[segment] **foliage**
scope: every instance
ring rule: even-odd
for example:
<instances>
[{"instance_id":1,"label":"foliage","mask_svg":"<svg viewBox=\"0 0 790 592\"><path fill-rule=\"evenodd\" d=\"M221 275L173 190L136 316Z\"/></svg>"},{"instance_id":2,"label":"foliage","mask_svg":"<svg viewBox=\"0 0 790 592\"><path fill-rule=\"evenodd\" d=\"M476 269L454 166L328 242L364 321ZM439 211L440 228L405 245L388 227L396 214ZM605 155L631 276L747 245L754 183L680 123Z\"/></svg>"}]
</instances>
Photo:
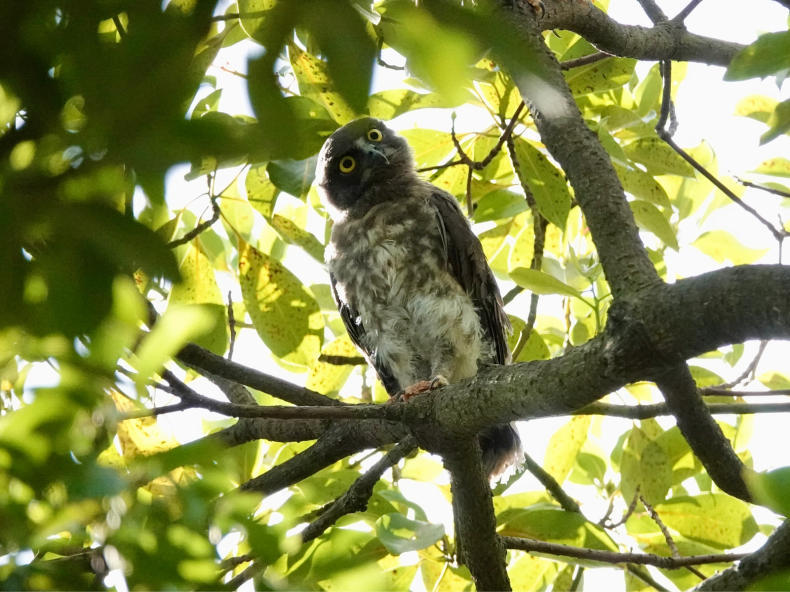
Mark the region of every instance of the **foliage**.
<instances>
[{"instance_id":1,"label":"foliage","mask_svg":"<svg viewBox=\"0 0 790 592\"><path fill-rule=\"evenodd\" d=\"M327 216L312 186L316 154L327 134L358 115L419 117L420 128L404 131L427 178L472 208L474 227L509 301L519 363L555 357L603 332L612 298L588 227L563 172L547 152L530 117L521 114L510 153L506 145L481 169L445 165L456 159L449 109L476 124L456 137L466 154L480 162L491 152L522 99L515 81L529 76L537 93L552 91L532 58L489 12L471 12L453 3L345 0L240 0L229 5L190 1L42 0L0 6L0 44L7 59L0 77L0 461L0 581L9 589L97 588L178 589L217 588L255 563L258 588L409 590L418 580L428 591L471 588L469 571L452 563L452 521L445 518L451 493L439 461L424 453L408 456L374 486L367 504L303 545L297 530L348 489L379 456L347 456L271 496L238 487L307 449L304 437L222 443L230 420L178 409L172 422L145 411L177 401L160 382L165 365L203 393L211 386L173 358L190 341L224 357L233 344L235 356L342 402L382 401L385 397L346 336L320 265L328 236ZM543 465L551 478L584 502L585 515L562 506L523 472L496 489L498 533L601 550L636 549L669 556L666 527L683 556L731 550L774 528L759 523L748 504L719 491L672 422L578 416L556 424ZM655 267L667 282L680 276L679 261L693 257L699 270L763 260L768 249L737 236L740 224L725 215L741 211L656 135L661 82L657 68L639 69L634 58L612 57L565 71L565 78L586 121L609 153ZM510 580L519 591L568 586L592 562L509 552ZM786 76L789 32L764 36L734 59L727 77ZM749 362L741 343L706 354L692 369L700 387L729 382ZM739 114L768 124L764 143L788 132L788 103L750 96L739 104ZM229 54L249 61L230 65L246 83L254 115L226 112L218 75ZM787 469L754 476L758 501L787 516ZM561 31L544 39L561 63L596 52L576 33ZM750 415L719 422L740 457L749 465ZM763 163L752 177L787 195L788 162L778 157ZM606 401L646 404L661 401L653 384L638 383L612 394ZM390 89L370 84L387 69L376 64L378 46L382 60L407 66ZM769 389L788 389L790 378L782 368L770 368L757 378ZM660 574L681 588L698 582L689 572L663 569ZM713 150L704 144L688 150L710 170L718 170ZM188 182L172 182L173 166L189 162ZM524 289L541 296L535 323L529 322L530 300ZM278 393L253 391L256 403L270 405ZM613 527L612 508L625 522ZM718 565L699 568L708 576Z\"/></svg>"}]
</instances>

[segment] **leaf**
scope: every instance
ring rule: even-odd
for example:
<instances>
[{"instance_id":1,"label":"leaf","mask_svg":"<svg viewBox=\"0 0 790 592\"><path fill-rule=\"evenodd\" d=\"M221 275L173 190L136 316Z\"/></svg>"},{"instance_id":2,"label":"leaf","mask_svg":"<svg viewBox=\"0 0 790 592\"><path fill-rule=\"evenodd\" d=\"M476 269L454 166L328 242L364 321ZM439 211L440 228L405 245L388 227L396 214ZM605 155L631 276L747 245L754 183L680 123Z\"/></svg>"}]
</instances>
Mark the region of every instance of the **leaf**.
<instances>
[{"instance_id":1,"label":"leaf","mask_svg":"<svg viewBox=\"0 0 790 592\"><path fill-rule=\"evenodd\" d=\"M384 120L390 120L402 114L424 108L440 108L454 106L440 95L435 93L421 93L408 89L394 89L377 92L371 95L368 100L368 112L370 116Z\"/></svg>"},{"instance_id":2,"label":"leaf","mask_svg":"<svg viewBox=\"0 0 790 592\"><path fill-rule=\"evenodd\" d=\"M323 319L318 305L296 277L279 262L240 240L239 251L239 270L243 299L256 330L263 341L273 354L284 361L296 364L304 371L312 364L319 354L323 337Z\"/></svg>"},{"instance_id":3,"label":"leaf","mask_svg":"<svg viewBox=\"0 0 790 592\"><path fill-rule=\"evenodd\" d=\"M298 161L289 159L271 161L266 167L266 171L271 182L279 189L297 197L304 197L310 189L314 179L317 160L317 156L313 156L307 159Z\"/></svg>"},{"instance_id":4,"label":"leaf","mask_svg":"<svg viewBox=\"0 0 790 592\"><path fill-rule=\"evenodd\" d=\"M288 53L299 87L300 94L307 97L314 98L321 104L338 124L342 125L354 119L356 115L354 108L348 103L331 81L328 74L328 67L327 63L304 51L291 41L288 46Z\"/></svg>"},{"instance_id":5,"label":"leaf","mask_svg":"<svg viewBox=\"0 0 790 592\"><path fill-rule=\"evenodd\" d=\"M545 295L548 294L559 294L581 298L581 294L576 290L552 276L542 271L520 267L510 271L510 278L522 287L534 293Z\"/></svg>"},{"instance_id":6,"label":"leaf","mask_svg":"<svg viewBox=\"0 0 790 592\"><path fill-rule=\"evenodd\" d=\"M665 524L687 538L699 541L720 549L729 549L747 543L759 530L747 503L724 494L712 493L693 497L676 497L654 507Z\"/></svg>"},{"instance_id":7,"label":"leaf","mask_svg":"<svg viewBox=\"0 0 790 592\"><path fill-rule=\"evenodd\" d=\"M761 136L760 143L764 144L778 137L783 134L790 132L790 100L785 100L777 105L775 109L766 122L771 128Z\"/></svg>"},{"instance_id":8,"label":"leaf","mask_svg":"<svg viewBox=\"0 0 790 592\"><path fill-rule=\"evenodd\" d=\"M692 243L696 248L720 263L728 261L735 265L754 263L760 259L767 253L769 249L754 249L748 248L742 245L735 236L724 230L713 230L702 234L699 238Z\"/></svg>"},{"instance_id":9,"label":"leaf","mask_svg":"<svg viewBox=\"0 0 790 592\"><path fill-rule=\"evenodd\" d=\"M777 157L763 162L753 171L757 173L779 176L782 177L790 177L790 160L781 157Z\"/></svg>"},{"instance_id":10,"label":"leaf","mask_svg":"<svg viewBox=\"0 0 790 592\"><path fill-rule=\"evenodd\" d=\"M516 138L516 152L522 174L525 178L534 196L540 211L548 220L563 230L570 209L571 197L564 176L545 156L528 142L521 138Z\"/></svg>"},{"instance_id":11,"label":"leaf","mask_svg":"<svg viewBox=\"0 0 790 592\"><path fill-rule=\"evenodd\" d=\"M229 336L227 310L214 274L214 269L209 260L196 243L192 241L182 249L186 252L178 266L182 281L174 285L170 295L169 303L182 305L187 304L200 304L208 314L214 318L211 331L203 335L197 336L193 339L194 343L220 355L224 353L228 343Z\"/></svg>"},{"instance_id":12,"label":"leaf","mask_svg":"<svg viewBox=\"0 0 790 592\"><path fill-rule=\"evenodd\" d=\"M629 203L637 225L644 230L648 230L654 234L663 242L668 246L676 250L679 248L674 231L665 217L654 205L644 201L635 200Z\"/></svg>"},{"instance_id":13,"label":"leaf","mask_svg":"<svg viewBox=\"0 0 790 592\"><path fill-rule=\"evenodd\" d=\"M615 163L614 168L623 186L624 190L632 195L636 198L653 204L662 208L671 209L671 203L664 187L651 175L637 168L629 168L621 166Z\"/></svg>"},{"instance_id":14,"label":"leaf","mask_svg":"<svg viewBox=\"0 0 790 592\"><path fill-rule=\"evenodd\" d=\"M776 100L765 96L757 95L753 95L740 100L736 106L735 113L737 115L751 118L761 122L766 123L778 104Z\"/></svg>"},{"instance_id":15,"label":"leaf","mask_svg":"<svg viewBox=\"0 0 790 592\"><path fill-rule=\"evenodd\" d=\"M354 365L340 365L323 362L318 359L311 365L306 382L305 387L327 395L336 395L354 369ZM325 346L321 353L322 356L360 357L358 351L347 335L343 335Z\"/></svg>"},{"instance_id":16,"label":"leaf","mask_svg":"<svg viewBox=\"0 0 790 592\"><path fill-rule=\"evenodd\" d=\"M308 231L301 228L292 220L279 214L276 214L268 220L271 225L286 242L296 245L302 248L312 257L317 261L322 264L324 263L324 247L316 237Z\"/></svg>"},{"instance_id":17,"label":"leaf","mask_svg":"<svg viewBox=\"0 0 790 592\"><path fill-rule=\"evenodd\" d=\"M384 546L393 554L400 554L410 551L414 551L428 547L443 537L445 533L443 525L410 519L400 513L391 513L380 517L376 522L376 535Z\"/></svg>"},{"instance_id":18,"label":"leaf","mask_svg":"<svg viewBox=\"0 0 790 592\"><path fill-rule=\"evenodd\" d=\"M575 416L556 432L550 438L543 464L544 469L561 485L567 477L575 463L583 445L586 440L591 421L591 416Z\"/></svg>"},{"instance_id":19,"label":"leaf","mask_svg":"<svg viewBox=\"0 0 790 592\"><path fill-rule=\"evenodd\" d=\"M245 177L245 188L247 199L252 206L260 213L267 218L272 216L279 191L278 187L272 182L267 173L267 164L261 164L250 167Z\"/></svg>"},{"instance_id":20,"label":"leaf","mask_svg":"<svg viewBox=\"0 0 790 592\"><path fill-rule=\"evenodd\" d=\"M643 164L651 175L662 175L667 174L688 177L694 177L694 169L677 153L666 143L658 137L648 137L638 139L623 146L624 151L629 158L636 162Z\"/></svg>"},{"instance_id":21,"label":"leaf","mask_svg":"<svg viewBox=\"0 0 790 592\"><path fill-rule=\"evenodd\" d=\"M477 207L474 213L474 219L475 223L512 217L528 209L528 205L524 196L503 189L499 189L486 194L477 203Z\"/></svg>"},{"instance_id":22,"label":"leaf","mask_svg":"<svg viewBox=\"0 0 790 592\"><path fill-rule=\"evenodd\" d=\"M724 80L742 80L754 77L764 77L770 75L780 75L790 69L790 31L774 33L769 33L762 35L752 44L744 48L733 57L724 76Z\"/></svg>"},{"instance_id":23,"label":"leaf","mask_svg":"<svg viewBox=\"0 0 790 592\"><path fill-rule=\"evenodd\" d=\"M672 483L672 464L665 450L643 429L639 427L634 427L629 432L623 448L621 463L621 487L624 498L630 502L638 489L648 502L654 504L663 501L668 490Z\"/></svg>"},{"instance_id":24,"label":"leaf","mask_svg":"<svg viewBox=\"0 0 790 592\"><path fill-rule=\"evenodd\" d=\"M581 96L586 94L603 92L620 87L627 83L632 77L637 60L630 58L610 58L591 64L575 68L565 73L566 82L574 96Z\"/></svg>"},{"instance_id":25,"label":"leaf","mask_svg":"<svg viewBox=\"0 0 790 592\"><path fill-rule=\"evenodd\" d=\"M754 495L756 502L790 518L790 467L782 467L771 471L757 473L751 472L745 473L750 492Z\"/></svg>"}]
</instances>

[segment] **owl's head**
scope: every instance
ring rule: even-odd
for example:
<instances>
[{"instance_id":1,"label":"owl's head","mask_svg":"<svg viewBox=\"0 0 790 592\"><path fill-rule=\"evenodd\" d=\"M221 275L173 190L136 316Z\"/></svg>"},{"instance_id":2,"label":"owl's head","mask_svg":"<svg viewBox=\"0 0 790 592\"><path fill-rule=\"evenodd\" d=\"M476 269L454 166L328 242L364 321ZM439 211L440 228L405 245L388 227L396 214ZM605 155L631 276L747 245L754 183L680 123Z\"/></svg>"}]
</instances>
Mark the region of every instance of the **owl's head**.
<instances>
[{"instance_id":1,"label":"owl's head","mask_svg":"<svg viewBox=\"0 0 790 592\"><path fill-rule=\"evenodd\" d=\"M352 211L361 213L397 193L393 185L412 180L415 176L412 152L405 140L386 127L382 121L372 118L363 118L351 122L336 130L325 142L319 154L316 171L316 182L319 193L333 218L345 216Z\"/></svg>"}]
</instances>

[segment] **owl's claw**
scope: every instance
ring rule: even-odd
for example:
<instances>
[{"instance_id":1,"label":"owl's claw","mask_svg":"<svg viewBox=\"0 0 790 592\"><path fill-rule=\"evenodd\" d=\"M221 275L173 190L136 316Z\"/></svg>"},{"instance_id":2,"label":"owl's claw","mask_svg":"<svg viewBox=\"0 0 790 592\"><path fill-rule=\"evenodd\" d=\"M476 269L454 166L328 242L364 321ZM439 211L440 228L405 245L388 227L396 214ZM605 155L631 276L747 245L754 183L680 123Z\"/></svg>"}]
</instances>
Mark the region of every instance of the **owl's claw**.
<instances>
[{"instance_id":1,"label":"owl's claw","mask_svg":"<svg viewBox=\"0 0 790 592\"><path fill-rule=\"evenodd\" d=\"M439 374L430 380L423 380L411 385L390 399L391 402L399 401L401 402L405 402L415 396L440 388L449 384L448 380L443 375Z\"/></svg>"},{"instance_id":2,"label":"owl's claw","mask_svg":"<svg viewBox=\"0 0 790 592\"><path fill-rule=\"evenodd\" d=\"M542 17L545 11L545 7L542 0L527 0L527 3L531 6L538 17Z\"/></svg>"}]
</instances>

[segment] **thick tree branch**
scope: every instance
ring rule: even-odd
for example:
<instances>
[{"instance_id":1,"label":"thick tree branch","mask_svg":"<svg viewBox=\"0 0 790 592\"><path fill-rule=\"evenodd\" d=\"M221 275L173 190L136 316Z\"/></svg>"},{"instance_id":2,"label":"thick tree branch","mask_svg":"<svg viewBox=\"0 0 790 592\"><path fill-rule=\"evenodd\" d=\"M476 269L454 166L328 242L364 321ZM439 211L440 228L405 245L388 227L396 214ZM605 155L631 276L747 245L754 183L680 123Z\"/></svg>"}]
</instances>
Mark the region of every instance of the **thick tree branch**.
<instances>
[{"instance_id":1,"label":"thick tree branch","mask_svg":"<svg viewBox=\"0 0 790 592\"><path fill-rule=\"evenodd\" d=\"M442 454L444 464L450 473L455 523L457 530L456 539L460 554L471 573L477 590L511 590L505 562L505 549L500 538L496 533L496 520L493 508L491 492L488 481L482 470L480 446L476 438L454 440Z\"/></svg>"},{"instance_id":2,"label":"thick tree branch","mask_svg":"<svg viewBox=\"0 0 790 592\"><path fill-rule=\"evenodd\" d=\"M608 282L615 297L625 296L657 284L660 280L641 242L635 222L622 187L608 155L595 134L586 125L552 52L548 50L535 24L531 12L519 14L507 10L503 15L526 51L538 61L537 68L542 73L543 83L551 87L553 97L534 102L530 97L546 93L535 87L534 80L524 77L515 80L521 95L527 99L534 120L542 139L548 150L565 171L583 211ZM575 6L588 5L576 1Z\"/></svg>"},{"instance_id":3,"label":"thick tree branch","mask_svg":"<svg viewBox=\"0 0 790 592\"><path fill-rule=\"evenodd\" d=\"M554 0L546 3L546 10L539 22L541 30L566 29L581 35L600 50L619 56L648 60L667 60L700 62L712 65L726 66L743 46L736 43L728 42L689 33L678 20L666 20L651 27L626 25L616 22L591 2L580 2L576 0Z\"/></svg>"},{"instance_id":4,"label":"thick tree branch","mask_svg":"<svg viewBox=\"0 0 790 592\"><path fill-rule=\"evenodd\" d=\"M743 477L744 466L704 403L686 363L681 363L669 369L655 380L663 394L668 406L672 411L681 432L715 483L724 491L743 500L750 501L751 497Z\"/></svg>"},{"instance_id":5,"label":"thick tree branch","mask_svg":"<svg viewBox=\"0 0 790 592\"><path fill-rule=\"evenodd\" d=\"M790 521L786 521L778 527L761 548L743 559L738 565L730 568L708 579L699 586L696 590L713 590L718 591L731 590L743 590L750 584L776 571L790 568Z\"/></svg>"}]
</instances>

